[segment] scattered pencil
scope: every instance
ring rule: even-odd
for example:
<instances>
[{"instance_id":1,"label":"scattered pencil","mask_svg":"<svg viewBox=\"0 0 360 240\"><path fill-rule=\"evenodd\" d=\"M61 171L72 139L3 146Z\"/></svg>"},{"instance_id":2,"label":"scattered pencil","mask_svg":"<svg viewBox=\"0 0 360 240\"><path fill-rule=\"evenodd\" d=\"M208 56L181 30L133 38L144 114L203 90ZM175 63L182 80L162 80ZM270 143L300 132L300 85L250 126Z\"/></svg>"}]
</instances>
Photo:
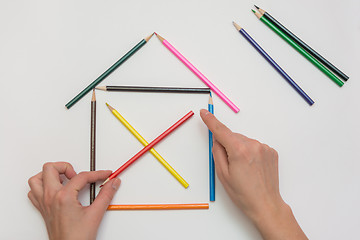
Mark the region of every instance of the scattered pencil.
<instances>
[{"instance_id":1,"label":"scattered pencil","mask_svg":"<svg viewBox=\"0 0 360 240\"><path fill-rule=\"evenodd\" d=\"M169 93L180 93L209 94L210 92L210 88L189 88L169 87L154 87L134 86L99 86L101 87L96 87L96 89L105 91L126 92L148 92Z\"/></svg>"},{"instance_id":2,"label":"scattered pencil","mask_svg":"<svg viewBox=\"0 0 360 240\"><path fill-rule=\"evenodd\" d=\"M131 125L117 110L112 107L107 103L106 104L109 109L116 118L137 138L138 142L139 140L144 146L148 146L148 142L134 129ZM155 158L176 178L186 189L189 185L171 166L170 164L166 162L164 158L153 148L151 148L150 151Z\"/></svg>"},{"instance_id":3,"label":"scattered pencil","mask_svg":"<svg viewBox=\"0 0 360 240\"><path fill-rule=\"evenodd\" d=\"M109 205L107 209L108 210L176 210L197 209L209 209L209 204L205 203L201 203L203 204L149 204L119 205Z\"/></svg>"},{"instance_id":4,"label":"scattered pencil","mask_svg":"<svg viewBox=\"0 0 360 240\"><path fill-rule=\"evenodd\" d=\"M93 89L93 93L91 103L91 122L90 151L90 171L95 171L96 169L95 155L96 137L96 104L95 89ZM95 198L95 183L91 183L90 186L90 204L92 204Z\"/></svg>"},{"instance_id":5,"label":"scattered pencil","mask_svg":"<svg viewBox=\"0 0 360 240\"><path fill-rule=\"evenodd\" d=\"M188 113L169 128L159 136L142 149L141 151L136 154L118 169L109 176L100 187L101 187L109 181L117 176L145 153L152 148L163 139L178 127L181 125L191 117L195 114L191 111Z\"/></svg>"},{"instance_id":6,"label":"scattered pencil","mask_svg":"<svg viewBox=\"0 0 360 240\"><path fill-rule=\"evenodd\" d=\"M210 201L215 201L215 168L214 159L212 151L213 145L213 136L211 131L209 130L208 129L209 133L209 183ZM213 102L211 94L210 93L208 107L208 111L213 114L214 114L214 109Z\"/></svg>"},{"instance_id":7,"label":"scattered pencil","mask_svg":"<svg viewBox=\"0 0 360 240\"><path fill-rule=\"evenodd\" d=\"M261 47L244 29L234 22L233 23L235 27L240 33L257 51L275 68L283 77L303 98L310 106L313 105L314 101L308 96L284 70L266 53Z\"/></svg>"},{"instance_id":8,"label":"scattered pencil","mask_svg":"<svg viewBox=\"0 0 360 240\"><path fill-rule=\"evenodd\" d=\"M267 12L264 10L255 5L254 5L263 16L269 20L269 21L283 32L290 38L294 41L315 58L336 74L345 81L346 81L350 78L348 76L333 65L326 59L313 49L304 42L279 22Z\"/></svg>"},{"instance_id":9,"label":"scattered pencil","mask_svg":"<svg viewBox=\"0 0 360 240\"><path fill-rule=\"evenodd\" d=\"M332 80L339 86L343 86L344 83L336 76L330 71L311 55L307 52L294 41L290 38L283 32L279 29L271 22L266 18L262 16L264 15L260 13L259 13L254 10L252 10L255 15L266 25L276 33L288 43L301 54L306 58L320 70Z\"/></svg>"},{"instance_id":10,"label":"scattered pencil","mask_svg":"<svg viewBox=\"0 0 360 240\"><path fill-rule=\"evenodd\" d=\"M165 47L171 52L187 67L202 81L216 94L236 113L239 112L239 108L233 103L211 82L196 68L179 52L165 39L158 34L156 32L155 34Z\"/></svg>"},{"instance_id":11,"label":"scattered pencil","mask_svg":"<svg viewBox=\"0 0 360 240\"><path fill-rule=\"evenodd\" d=\"M108 76L123 63L142 47L149 41L153 34L150 35L142 40L128 52L108 69L95 80L76 96L64 106L68 109L69 109L78 101L85 95L94 88Z\"/></svg>"}]
</instances>

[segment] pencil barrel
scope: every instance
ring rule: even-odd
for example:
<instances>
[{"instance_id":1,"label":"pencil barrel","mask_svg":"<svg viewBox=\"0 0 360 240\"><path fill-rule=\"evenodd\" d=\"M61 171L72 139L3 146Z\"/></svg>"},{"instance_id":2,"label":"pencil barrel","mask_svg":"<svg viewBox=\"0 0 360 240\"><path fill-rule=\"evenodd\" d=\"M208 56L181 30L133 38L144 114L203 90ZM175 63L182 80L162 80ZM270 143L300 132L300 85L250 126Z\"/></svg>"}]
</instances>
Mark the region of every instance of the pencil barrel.
<instances>
[{"instance_id":1,"label":"pencil barrel","mask_svg":"<svg viewBox=\"0 0 360 240\"><path fill-rule=\"evenodd\" d=\"M82 91L64 106L69 109L78 101L85 95L94 88L108 76L123 63L128 59L143 46L147 43L144 39L141 41L129 51L115 63L108 69L95 80Z\"/></svg>"},{"instance_id":2,"label":"pencil barrel","mask_svg":"<svg viewBox=\"0 0 360 240\"><path fill-rule=\"evenodd\" d=\"M319 69L339 86L342 87L344 83L330 71L312 56L291 39L284 33L271 23L270 21L263 17L259 19L288 43L296 50L301 54Z\"/></svg>"},{"instance_id":3,"label":"pencil barrel","mask_svg":"<svg viewBox=\"0 0 360 240\"><path fill-rule=\"evenodd\" d=\"M127 205L109 205L107 209L108 210L176 210L195 209L209 209L209 204L205 203L203 204L147 204Z\"/></svg>"},{"instance_id":4,"label":"pencil barrel","mask_svg":"<svg viewBox=\"0 0 360 240\"><path fill-rule=\"evenodd\" d=\"M95 171L96 169L96 158L95 160L96 154L96 150L95 152L96 146L96 101L92 101L91 104L91 124L90 143L90 171ZM95 183L91 183L90 186L90 204L92 204L95 198Z\"/></svg>"},{"instance_id":5,"label":"pencil barrel","mask_svg":"<svg viewBox=\"0 0 360 240\"><path fill-rule=\"evenodd\" d=\"M135 92L148 92L169 93L190 93L209 94L211 89L207 88L185 88L165 87L152 87L132 86L107 86L106 89L108 91L114 91Z\"/></svg>"},{"instance_id":6,"label":"pencil barrel","mask_svg":"<svg viewBox=\"0 0 360 240\"><path fill-rule=\"evenodd\" d=\"M271 23L277 27L282 31L290 38L299 45L303 48L310 54L319 61L345 81L347 81L349 78L346 74L333 65L326 59L308 45L303 41L284 26L268 13L266 11L263 16L268 19Z\"/></svg>"}]
</instances>

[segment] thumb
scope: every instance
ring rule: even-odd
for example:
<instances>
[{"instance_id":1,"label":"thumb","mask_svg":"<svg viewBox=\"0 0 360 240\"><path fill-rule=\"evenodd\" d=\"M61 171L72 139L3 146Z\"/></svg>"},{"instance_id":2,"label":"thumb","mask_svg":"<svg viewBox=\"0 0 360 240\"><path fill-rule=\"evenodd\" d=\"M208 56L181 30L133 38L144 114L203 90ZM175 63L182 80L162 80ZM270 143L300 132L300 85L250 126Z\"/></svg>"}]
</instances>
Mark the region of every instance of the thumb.
<instances>
[{"instance_id":1,"label":"thumb","mask_svg":"<svg viewBox=\"0 0 360 240\"><path fill-rule=\"evenodd\" d=\"M115 178L111 180L108 183L103 186L95 200L90 206L95 215L94 217L98 218L98 217L102 218L103 215L107 209L107 208L114 196L119 187L121 182L119 178Z\"/></svg>"}]
</instances>

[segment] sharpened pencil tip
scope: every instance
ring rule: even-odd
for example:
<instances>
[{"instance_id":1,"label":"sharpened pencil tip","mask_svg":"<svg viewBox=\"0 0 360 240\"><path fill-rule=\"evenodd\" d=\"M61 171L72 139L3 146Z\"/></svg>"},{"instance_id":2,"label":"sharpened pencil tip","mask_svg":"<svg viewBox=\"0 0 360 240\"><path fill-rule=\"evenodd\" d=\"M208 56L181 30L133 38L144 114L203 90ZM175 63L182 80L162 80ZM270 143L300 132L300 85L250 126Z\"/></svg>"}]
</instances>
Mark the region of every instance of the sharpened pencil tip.
<instances>
[{"instance_id":1,"label":"sharpened pencil tip","mask_svg":"<svg viewBox=\"0 0 360 240\"><path fill-rule=\"evenodd\" d=\"M257 5L253 5L256 7L254 8L260 9Z\"/></svg>"},{"instance_id":2,"label":"sharpened pencil tip","mask_svg":"<svg viewBox=\"0 0 360 240\"><path fill-rule=\"evenodd\" d=\"M158 33L154 32L155 35L158 35L156 34Z\"/></svg>"},{"instance_id":3,"label":"sharpened pencil tip","mask_svg":"<svg viewBox=\"0 0 360 240\"><path fill-rule=\"evenodd\" d=\"M115 108L111 107L107 102L106 104L110 111L113 111L114 109Z\"/></svg>"},{"instance_id":4,"label":"sharpened pencil tip","mask_svg":"<svg viewBox=\"0 0 360 240\"><path fill-rule=\"evenodd\" d=\"M238 24L233 21L233 24L238 31L242 30L241 29L241 28Z\"/></svg>"},{"instance_id":5,"label":"sharpened pencil tip","mask_svg":"<svg viewBox=\"0 0 360 240\"><path fill-rule=\"evenodd\" d=\"M251 9L253 13L256 13L256 11L252 9Z\"/></svg>"},{"instance_id":6,"label":"sharpened pencil tip","mask_svg":"<svg viewBox=\"0 0 360 240\"><path fill-rule=\"evenodd\" d=\"M92 100L91 101L95 102L96 101L95 92L95 88L93 89Z\"/></svg>"}]
</instances>

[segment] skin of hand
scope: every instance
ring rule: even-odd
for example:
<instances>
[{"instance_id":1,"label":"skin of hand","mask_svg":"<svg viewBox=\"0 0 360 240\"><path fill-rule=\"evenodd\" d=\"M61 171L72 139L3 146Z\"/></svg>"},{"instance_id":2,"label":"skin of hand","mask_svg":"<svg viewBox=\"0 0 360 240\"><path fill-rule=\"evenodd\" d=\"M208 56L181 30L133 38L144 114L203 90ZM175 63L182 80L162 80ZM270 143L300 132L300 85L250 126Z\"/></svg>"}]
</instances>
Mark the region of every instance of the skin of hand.
<instances>
[{"instance_id":1,"label":"skin of hand","mask_svg":"<svg viewBox=\"0 0 360 240\"><path fill-rule=\"evenodd\" d=\"M221 122L217 120L215 116L203 108L200 112L201 118L213 134L213 152L216 172L219 179L232 200L252 221L260 232L264 239L307 239L297 222L289 206L283 200L279 191L278 162L278 154L273 148L238 133L234 133Z\"/></svg>"},{"instance_id":2,"label":"skin of hand","mask_svg":"<svg viewBox=\"0 0 360 240\"><path fill-rule=\"evenodd\" d=\"M28 196L32 203L40 212L45 222L50 240L66 239L95 239L96 237L98 228L105 212L120 184L120 179L116 178L113 179L103 186L95 200L90 206L82 206L78 199L78 194L80 190L84 188L86 184L106 179L111 173L111 171L102 171L82 172L77 175L71 164L64 162L50 162L43 165L43 171L30 178L28 182L31 190L29 191ZM61 177L62 173L69 180L64 186Z\"/></svg>"}]
</instances>

